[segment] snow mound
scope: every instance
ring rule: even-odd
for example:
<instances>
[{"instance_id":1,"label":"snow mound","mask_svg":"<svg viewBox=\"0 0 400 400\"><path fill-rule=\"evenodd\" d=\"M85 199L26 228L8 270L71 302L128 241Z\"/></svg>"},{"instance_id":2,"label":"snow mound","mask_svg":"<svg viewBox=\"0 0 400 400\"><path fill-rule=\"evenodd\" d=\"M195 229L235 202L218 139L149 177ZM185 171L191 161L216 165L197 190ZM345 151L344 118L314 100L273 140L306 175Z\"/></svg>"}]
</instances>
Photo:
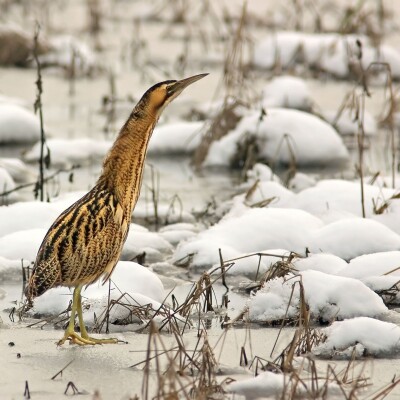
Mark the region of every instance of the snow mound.
<instances>
[{"instance_id":1,"label":"snow mound","mask_svg":"<svg viewBox=\"0 0 400 400\"><path fill-rule=\"evenodd\" d=\"M232 266L226 268L226 275L236 276L238 275L247 277L250 279L255 280L259 279L264 274L278 261L282 261L283 257L287 257L291 254L288 250L282 249L271 249L269 250L265 250L257 254L242 254L237 259L229 260L224 259L224 263L229 266L232 262ZM219 264L212 266L209 272L219 267Z\"/></svg>"},{"instance_id":2,"label":"snow mound","mask_svg":"<svg viewBox=\"0 0 400 400\"><path fill-rule=\"evenodd\" d=\"M340 271L347 267L348 263L341 258L331 254L320 253L318 254L311 254L304 258L295 258L292 262L293 266L299 271L313 270L322 272L328 274L337 274L341 275Z\"/></svg>"},{"instance_id":3,"label":"snow mound","mask_svg":"<svg viewBox=\"0 0 400 400\"><path fill-rule=\"evenodd\" d=\"M194 238L179 245L173 256L173 262L178 263L186 262L190 259L191 264L196 267L210 267L219 262L219 256L218 249L221 248L225 260L237 257L244 253L258 252L266 249L286 249L302 254L311 240L311 231L322 226L322 222L318 219L307 213L300 210L271 208L256 208L254 209L246 209L241 215L233 217L226 217L217 224L200 233Z\"/></svg>"},{"instance_id":4,"label":"snow mound","mask_svg":"<svg viewBox=\"0 0 400 400\"><path fill-rule=\"evenodd\" d=\"M111 147L112 143L111 141L87 138L70 139L53 138L55 139L48 139L46 143L50 150L50 155L51 165L55 166L67 166L77 164L89 164L103 159ZM40 143L36 143L24 156L25 161L30 162L35 162L39 160L40 156Z\"/></svg>"},{"instance_id":5,"label":"snow mound","mask_svg":"<svg viewBox=\"0 0 400 400\"><path fill-rule=\"evenodd\" d=\"M356 55L358 54L356 40L361 41L363 53L362 62L364 69L367 69L371 62L381 61L389 64L395 79L400 78L400 53L392 47L382 44L378 51L367 37L360 35L344 35L333 33L319 34L298 32L282 31L270 35L259 42L254 49L253 63L256 67L270 70L277 66L285 71L299 64L330 74L335 77L343 79L348 77L353 67L357 65Z\"/></svg>"},{"instance_id":6,"label":"snow mound","mask_svg":"<svg viewBox=\"0 0 400 400\"><path fill-rule=\"evenodd\" d=\"M321 252L330 253L347 260L354 258L360 255L400 249L400 236L382 224L376 221L362 218L348 218L334 222L314 231L314 236L310 243L309 250L314 253Z\"/></svg>"},{"instance_id":7,"label":"snow mound","mask_svg":"<svg viewBox=\"0 0 400 400\"><path fill-rule=\"evenodd\" d=\"M257 181L274 181L282 184L281 180L277 175L273 173L272 169L268 166L264 164L258 163L256 163L253 167L252 169L248 170L246 174L247 182L254 183Z\"/></svg>"},{"instance_id":8,"label":"snow mound","mask_svg":"<svg viewBox=\"0 0 400 400\"><path fill-rule=\"evenodd\" d=\"M201 140L200 132L204 124L203 122L193 121L195 122L178 122L157 126L154 130L152 137L149 143L148 154L185 154L193 152L197 147Z\"/></svg>"},{"instance_id":9,"label":"snow mound","mask_svg":"<svg viewBox=\"0 0 400 400\"><path fill-rule=\"evenodd\" d=\"M299 284L293 284L301 279L304 288L305 296L312 318L330 321L337 318L341 319L359 316L368 316L372 317L379 316L386 312L387 308L380 297L361 282L355 279L331 275L316 271L310 270L301 272L296 279L286 279L295 276L290 274L286 278L279 278L266 282L265 286L252 297L249 302L249 319L253 322L270 322L283 319L287 310L287 318L294 318L298 315L299 309L300 293ZM291 298L290 306L288 306Z\"/></svg>"},{"instance_id":10,"label":"snow mound","mask_svg":"<svg viewBox=\"0 0 400 400\"><path fill-rule=\"evenodd\" d=\"M352 259L348 265L338 272L340 275L359 279L372 276L378 276L388 274L399 277L400 273L400 251L387 251L376 253L363 255Z\"/></svg>"},{"instance_id":11,"label":"snow mound","mask_svg":"<svg viewBox=\"0 0 400 400\"><path fill-rule=\"evenodd\" d=\"M377 356L379 357L392 356L400 351L400 327L394 324L366 317L360 317L336 322L321 331L326 335L326 341L313 349L313 353L320 356L329 357L335 356L344 357L351 357L355 346L357 356Z\"/></svg>"},{"instance_id":12,"label":"snow mound","mask_svg":"<svg viewBox=\"0 0 400 400\"><path fill-rule=\"evenodd\" d=\"M111 287L111 299L116 300L126 293L131 297L132 304L135 304L135 295L142 295L137 305L145 305L154 301L156 306L160 304L165 298L164 288L162 283L158 276L146 268L135 262L119 261L111 277L112 282ZM66 309L72 296L72 290L65 287L53 288L34 300L34 304L33 313L43 315L55 315L60 313ZM91 306L85 316L85 321L93 323L93 308L97 309L96 315L99 316L104 310L107 305L108 293L108 284L103 285L99 281L86 288L82 293L83 302L87 302Z\"/></svg>"},{"instance_id":13,"label":"snow mound","mask_svg":"<svg viewBox=\"0 0 400 400\"><path fill-rule=\"evenodd\" d=\"M292 108L307 111L311 109L313 103L310 90L304 80L300 78L289 76L274 77L263 89L263 98L262 103L268 114L268 109L272 107Z\"/></svg>"},{"instance_id":14,"label":"snow mound","mask_svg":"<svg viewBox=\"0 0 400 400\"><path fill-rule=\"evenodd\" d=\"M294 208L298 208L311 213L315 215L322 216L328 211L344 211L358 216L362 216L360 183L336 179L320 180L315 186L305 189L291 197L286 198L285 201L281 202L279 206ZM380 199L389 199L395 192L396 190L364 184L364 200L366 216L373 216L373 207L374 201L378 204Z\"/></svg>"},{"instance_id":15,"label":"snow mound","mask_svg":"<svg viewBox=\"0 0 400 400\"><path fill-rule=\"evenodd\" d=\"M289 374L277 374L266 370L255 377L234 382L226 385L226 390L237 395L245 396L246 400L265 399L275 398L276 399L286 398L285 394L289 395L290 397L299 398L307 397L307 393L313 393L316 388L308 388L307 385L311 383L312 379L304 379L301 384L299 384L297 374L293 375ZM330 396L338 396L343 395L343 393L338 385L334 382L326 384L328 385L321 390L327 390L322 395L331 398L338 398Z\"/></svg>"},{"instance_id":16,"label":"snow mound","mask_svg":"<svg viewBox=\"0 0 400 400\"><path fill-rule=\"evenodd\" d=\"M0 144L9 143L30 143L40 139L40 123L38 118L36 115L24 108L14 104L0 103Z\"/></svg>"},{"instance_id":17,"label":"snow mound","mask_svg":"<svg viewBox=\"0 0 400 400\"><path fill-rule=\"evenodd\" d=\"M72 65L74 66L74 71L77 76L90 76L97 68L97 60L95 54L87 44L78 39L67 35L56 37L50 41L51 50L47 53L39 57L40 62L44 67L49 66L58 66L63 68L67 71L71 69Z\"/></svg>"},{"instance_id":18,"label":"snow mound","mask_svg":"<svg viewBox=\"0 0 400 400\"><path fill-rule=\"evenodd\" d=\"M145 252L146 262L154 262L161 261L166 254L172 254L172 245L157 232L151 232L146 229L146 231L142 230L138 231L132 225L122 251L121 258L123 260L131 260Z\"/></svg>"},{"instance_id":19,"label":"snow mound","mask_svg":"<svg viewBox=\"0 0 400 400\"><path fill-rule=\"evenodd\" d=\"M297 165L321 165L340 163L348 159L348 152L337 132L329 124L317 117L301 111L289 109L274 108L268 110L267 114L260 122L260 112L254 112L242 118L236 128L219 140L212 143L204 163L209 166L218 165L230 165L239 147L243 147L246 140L254 140L257 147L259 159L267 161L278 161L285 164L295 161Z\"/></svg>"},{"instance_id":20,"label":"snow mound","mask_svg":"<svg viewBox=\"0 0 400 400\"><path fill-rule=\"evenodd\" d=\"M290 180L288 186L289 189L295 193L301 192L301 191L314 186L317 184L317 180L314 178L306 174L300 172L296 172L294 176Z\"/></svg>"},{"instance_id":21,"label":"snow mound","mask_svg":"<svg viewBox=\"0 0 400 400\"><path fill-rule=\"evenodd\" d=\"M340 114L339 118L336 118L337 114L337 111L323 111L323 117L339 131L339 133L345 136L350 136L357 135L359 132L358 123L354 115L351 114L351 110L347 109ZM376 119L367 111L364 111L363 120L364 132L366 136L375 136L378 132L378 128Z\"/></svg>"},{"instance_id":22,"label":"snow mound","mask_svg":"<svg viewBox=\"0 0 400 400\"><path fill-rule=\"evenodd\" d=\"M12 260L18 260L35 261L40 245L47 231L46 229L29 229L18 231L0 237L0 256Z\"/></svg>"}]
</instances>

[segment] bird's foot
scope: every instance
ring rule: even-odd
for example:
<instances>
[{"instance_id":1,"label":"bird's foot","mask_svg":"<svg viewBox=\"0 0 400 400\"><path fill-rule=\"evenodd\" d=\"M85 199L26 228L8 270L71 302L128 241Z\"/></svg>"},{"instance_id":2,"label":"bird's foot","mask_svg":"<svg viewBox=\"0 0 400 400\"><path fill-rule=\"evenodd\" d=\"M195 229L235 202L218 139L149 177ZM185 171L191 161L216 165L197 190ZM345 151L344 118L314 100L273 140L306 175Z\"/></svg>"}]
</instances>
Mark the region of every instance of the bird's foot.
<instances>
[{"instance_id":1,"label":"bird's foot","mask_svg":"<svg viewBox=\"0 0 400 400\"><path fill-rule=\"evenodd\" d=\"M64 344L67 340L72 344L76 344L82 346L86 345L107 344L114 344L119 342L119 340L114 338L100 339L95 338L87 336L88 335L82 336L81 337L78 333L66 331L63 338L57 343L57 346L60 346Z\"/></svg>"}]
</instances>

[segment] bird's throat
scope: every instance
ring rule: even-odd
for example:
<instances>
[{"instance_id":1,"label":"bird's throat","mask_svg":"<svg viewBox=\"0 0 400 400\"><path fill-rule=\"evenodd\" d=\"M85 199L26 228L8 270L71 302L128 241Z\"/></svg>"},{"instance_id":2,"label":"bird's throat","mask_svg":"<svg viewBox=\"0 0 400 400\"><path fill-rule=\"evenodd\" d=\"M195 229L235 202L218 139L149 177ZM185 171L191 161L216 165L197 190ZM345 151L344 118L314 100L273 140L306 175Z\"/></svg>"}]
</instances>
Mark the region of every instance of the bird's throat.
<instances>
[{"instance_id":1,"label":"bird's throat","mask_svg":"<svg viewBox=\"0 0 400 400\"><path fill-rule=\"evenodd\" d=\"M125 211L131 213L139 197L148 144L157 120L154 116L141 114L139 119L133 112L128 120L122 128L116 140L104 161L102 174L98 181L112 190L118 201Z\"/></svg>"}]
</instances>

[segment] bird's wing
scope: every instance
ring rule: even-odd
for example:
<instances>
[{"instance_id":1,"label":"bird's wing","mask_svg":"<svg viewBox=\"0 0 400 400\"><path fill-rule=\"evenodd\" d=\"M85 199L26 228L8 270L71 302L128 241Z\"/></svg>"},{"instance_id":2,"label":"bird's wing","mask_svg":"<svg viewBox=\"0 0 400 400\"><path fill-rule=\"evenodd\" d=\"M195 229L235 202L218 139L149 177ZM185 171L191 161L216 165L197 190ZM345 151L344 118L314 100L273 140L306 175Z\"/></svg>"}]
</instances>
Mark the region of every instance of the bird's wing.
<instances>
[{"instance_id":1,"label":"bird's wing","mask_svg":"<svg viewBox=\"0 0 400 400\"><path fill-rule=\"evenodd\" d=\"M47 275L51 274L54 279L50 279L47 286L51 287L59 285L74 286L78 284L89 284L96 280L105 272L110 273L119 259L120 252L127 235L129 227L129 216L125 215L112 193L95 188L62 213L52 225L44 239L39 250L32 276Z\"/></svg>"}]
</instances>

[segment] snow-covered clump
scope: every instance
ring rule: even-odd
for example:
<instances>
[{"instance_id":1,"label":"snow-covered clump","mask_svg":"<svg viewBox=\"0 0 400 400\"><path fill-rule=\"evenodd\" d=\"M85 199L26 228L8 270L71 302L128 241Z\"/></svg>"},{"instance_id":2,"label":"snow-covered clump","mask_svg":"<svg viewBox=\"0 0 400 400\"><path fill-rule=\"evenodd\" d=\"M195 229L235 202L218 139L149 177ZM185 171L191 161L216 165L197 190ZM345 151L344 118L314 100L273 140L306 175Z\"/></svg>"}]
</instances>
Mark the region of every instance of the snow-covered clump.
<instances>
[{"instance_id":1,"label":"snow-covered clump","mask_svg":"<svg viewBox=\"0 0 400 400\"><path fill-rule=\"evenodd\" d=\"M359 134L359 129L358 122L355 118L355 116L351 114L351 110L346 109L345 111L340 114L339 118L336 118L337 114L337 111L323 111L323 117L338 130L339 133L345 136L351 136ZM378 130L376 119L366 110L363 115L362 121L365 135L368 136L373 136L377 134Z\"/></svg>"},{"instance_id":2,"label":"snow-covered clump","mask_svg":"<svg viewBox=\"0 0 400 400\"><path fill-rule=\"evenodd\" d=\"M78 76L84 76L92 74L97 67L97 60L95 55L88 45L78 39L74 38L75 37L65 35L54 38L51 40L50 45L51 50L47 53L39 57L41 63L44 67L49 66L59 66L67 70L74 68L74 73Z\"/></svg>"},{"instance_id":3,"label":"snow-covered clump","mask_svg":"<svg viewBox=\"0 0 400 400\"><path fill-rule=\"evenodd\" d=\"M256 163L253 167L252 169L248 170L246 174L247 182L253 184L257 181L272 181L280 183L282 183L280 178L274 173L270 167L264 164L260 163Z\"/></svg>"},{"instance_id":4,"label":"snow-covered clump","mask_svg":"<svg viewBox=\"0 0 400 400\"><path fill-rule=\"evenodd\" d=\"M320 34L298 32L282 31L267 36L256 45L254 51L253 63L257 68L272 69L279 65L284 71L298 64L328 73L337 78L347 78L352 70L352 66L358 63L357 55L358 51L356 41L359 40L362 44L362 50L363 54L362 61L364 69L367 69L370 63L380 61L387 62L390 66L394 78L400 77L400 54L395 48L382 44L378 50L367 37L360 35L343 35L334 33Z\"/></svg>"},{"instance_id":5,"label":"snow-covered clump","mask_svg":"<svg viewBox=\"0 0 400 400\"><path fill-rule=\"evenodd\" d=\"M312 318L327 321L337 318L341 319L359 316L368 316L372 317L379 316L385 313L387 309L380 297L361 282L355 279L336 276L312 270L300 272L296 279L286 279L295 277L289 274L286 278L277 278L267 282L249 301L249 320L255 322L269 322L286 318L295 318L299 313L300 291L299 284L293 284L301 279L304 288L305 296Z\"/></svg>"},{"instance_id":6,"label":"snow-covered clump","mask_svg":"<svg viewBox=\"0 0 400 400\"><path fill-rule=\"evenodd\" d=\"M297 193L314 186L317 184L317 180L309 175L300 172L296 172L294 176L290 180L288 186L289 189L295 193Z\"/></svg>"},{"instance_id":7,"label":"snow-covered clump","mask_svg":"<svg viewBox=\"0 0 400 400\"><path fill-rule=\"evenodd\" d=\"M71 193L67 196L56 199L50 203L34 201L28 202L20 202L7 206L0 206L0 237L14 232L37 228L48 229L61 212L67 208L83 194L80 192L75 193Z\"/></svg>"},{"instance_id":8,"label":"snow-covered clump","mask_svg":"<svg viewBox=\"0 0 400 400\"><path fill-rule=\"evenodd\" d=\"M326 335L326 340L321 344L312 350L314 354L326 357L352 357L354 347L358 356L377 356L379 357L392 356L396 353L400 352L400 327L394 324L365 317L361 317L336 322L321 331Z\"/></svg>"},{"instance_id":9,"label":"snow-covered clump","mask_svg":"<svg viewBox=\"0 0 400 400\"><path fill-rule=\"evenodd\" d=\"M271 268L276 262L284 260L290 255L290 251L283 249L271 249L262 251L258 254L243 254L232 260L223 259L226 266L226 275L238 276L245 276L250 279L257 280ZM213 271L221 265L217 264L212 267L209 272Z\"/></svg>"},{"instance_id":10,"label":"snow-covered clump","mask_svg":"<svg viewBox=\"0 0 400 400\"><path fill-rule=\"evenodd\" d=\"M302 209L322 218L325 213L335 211L344 211L358 216L362 216L360 183L336 179L320 180L315 186L305 189L298 193L294 196L286 198L285 201L280 203L280 206ZM382 188L364 183L364 201L366 216L373 216L373 208L374 202L379 203L380 199L388 199L395 193L394 189Z\"/></svg>"},{"instance_id":11,"label":"snow-covered clump","mask_svg":"<svg viewBox=\"0 0 400 400\"><path fill-rule=\"evenodd\" d=\"M204 163L209 166L218 165L231 165L239 147L243 147L246 140L251 140L255 142L260 160L271 161L278 161L285 164L294 162L298 165L313 165L339 163L348 160L348 153L338 133L329 124L317 117L301 111L289 109L271 108L260 122L260 112L254 112L242 118L236 128L219 140L212 143Z\"/></svg>"},{"instance_id":12,"label":"snow-covered clump","mask_svg":"<svg viewBox=\"0 0 400 400\"><path fill-rule=\"evenodd\" d=\"M151 232L139 225L131 224L130 230L122 251L121 258L123 260L131 260L145 252L146 262L154 262L161 261L166 254L168 255L172 253L172 245L157 232Z\"/></svg>"},{"instance_id":13,"label":"snow-covered clump","mask_svg":"<svg viewBox=\"0 0 400 400\"><path fill-rule=\"evenodd\" d=\"M38 117L30 111L24 108L14 104L0 103L0 143L29 143L40 139L40 123Z\"/></svg>"},{"instance_id":14,"label":"snow-covered clump","mask_svg":"<svg viewBox=\"0 0 400 400\"><path fill-rule=\"evenodd\" d=\"M124 301L130 301L132 305L145 305L154 302L156 308L165 299L164 288L161 281L158 276L146 268L134 262L120 261L117 265L111 277L112 282L111 287L111 300L116 300L125 294ZM33 313L43 315L57 315L66 309L70 300L72 295L72 291L65 287L60 287L49 290L39 297L34 300L34 304ZM93 311L99 317L106 307L108 303L108 284L104 285L99 281L82 291L83 302L90 305L89 310L85 312L85 320L89 325L93 325ZM113 313L118 312L119 318L124 319L123 311L124 307L119 307L112 310L110 323L117 316ZM129 314L129 310L125 309L125 317Z\"/></svg>"},{"instance_id":15,"label":"snow-covered clump","mask_svg":"<svg viewBox=\"0 0 400 400\"><path fill-rule=\"evenodd\" d=\"M400 250L400 236L382 224L373 220L361 218L346 218L329 224L321 228L314 231L314 236L310 243L309 248L312 253L323 252L330 253L347 260L351 259L364 254L394 250Z\"/></svg>"},{"instance_id":16,"label":"snow-covered clump","mask_svg":"<svg viewBox=\"0 0 400 400\"><path fill-rule=\"evenodd\" d=\"M38 250L43 239L47 231L44 229L28 229L26 230L17 231L0 237L0 256L12 260L16 260L35 261Z\"/></svg>"},{"instance_id":17,"label":"snow-covered clump","mask_svg":"<svg viewBox=\"0 0 400 400\"><path fill-rule=\"evenodd\" d=\"M67 166L77 164L86 164L102 160L112 145L111 141L87 138L71 139L54 138L46 141L46 143L50 150L50 155L51 165L56 166ZM23 156L27 162L34 162L39 160L40 156L40 143L37 143Z\"/></svg>"},{"instance_id":18,"label":"snow-covered clump","mask_svg":"<svg viewBox=\"0 0 400 400\"><path fill-rule=\"evenodd\" d=\"M161 228L159 231L160 236L166 240L172 244L170 245L176 245L180 242L188 239L195 236L198 230L194 224L188 223L175 223Z\"/></svg>"},{"instance_id":19,"label":"snow-covered clump","mask_svg":"<svg viewBox=\"0 0 400 400\"><path fill-rule=\"evenodd\" d=\"M240 215L246 208L250 207L270 205L279 206L280 202L283 201L289 197L293 196L293 193L277 182L271 181L259 181L254 184L247 192L236 196L230 201L231 206L227 216Z\"/></svg>"},{"instance_id":20,"label":"snow-covered clump","mask_svg":"<svg viewBox=\"0 0 400 400\"><path fill-rule=\"evenodd\" d=\"M272 107L292 108L307 111L311 109L313 101L312 100L310 91L305 81L300 78L289 76L281 76L273 79L266 85L263 91L263 99L262 103L268 114L268 109Z\"/></svg>"},{"instance_id":21,"label":"snow-covered clump","mask_svg":"<svg viewBox=\"0 0 400 400\"><path fill-rule=\"evenodd\" d=\"M303 387L302 383L307 384L313 380L305 379L300 385L299 383L297 375L293 377L289 374L278 374L268 371L260 373L256 377L233 382L226 386L226 390L237 395L244 396L246 400L252 400L264 398L277 398L275 399L285 398L284 393L301 398L307 393L311 393L312 392L311 388ZM332 382L327 384L324 395L333 396L342 395L343 393L338 385Z\"/></svg>"},{"instance_id":22,"label":"snow-covered clump","mask_svg":"<svg viewBox=\"0 0 400 400\"><path fill-rule=\"evenodd\" d=\"M340 275L340 272L348 266L348 263L341 258L331 254L323 253L315 254L309 254L308 257L302 258L295 258L292 262L293 266L299 271L313 270L322 272L327 274Z\"/></svg>"},{"instance_id":23,"label":"snow-covered clump","mask_svg":"<svg viewBox=\"0 0 400 400\"><path fill-rule=\"evenodd\" d=\"M322 222L317 218L301 210L270 208L245 209L239 216L231 217L226 217L217 224L202 232L192 239L179 245L173 257L173 261L177 263L190 260L194 267L210 267L219 262L219 256L218 249L221 248L225 260L235 258L245 253L257 252L267 249L286 249L303 254L306 248L311 242L311 232L322 226Z\"/></svg>"},{"instance_id":24,"label":"snow-covered clump","mask_svg":"<svg viewBox=\"0 0 400 400\"><path fill-rule=\"evenodd\" d=\"M201 122L195 121L193 122L178 122L161 125L155 128L152 138L149 144L148 153L151 154L185 154L193 152L197 147L201 140L201 129L205 123Z\"/></svg>"},{"instance_id":25,"label":"snow-covered clump","mask_svg":"<svg viewBox=\"0 0 400 400\"><path fill-rule=\"evenodd\" d=\"M367 277L384 275L388 274L396 276L400 279L400 251L387 251L385 252L381 252L370 254L360 256L352 259L348 265L337 273L340 275L359 279Z\"/></svg>"},{"instance_id":26,"label":"snow-covered clump","mask_svg":"<svg viewBox=\"0 0 400 400\"><path fill-rule=\"evenodd\" d=\"M382 297L387 304L396 304L400 303L400 294L398 288L398 283L400 279L400 251L389 251L364 255L352 259L348 265L336 273L339 275L359 279L370 288L382 296Z\"/></svg>"}]
</instances>

